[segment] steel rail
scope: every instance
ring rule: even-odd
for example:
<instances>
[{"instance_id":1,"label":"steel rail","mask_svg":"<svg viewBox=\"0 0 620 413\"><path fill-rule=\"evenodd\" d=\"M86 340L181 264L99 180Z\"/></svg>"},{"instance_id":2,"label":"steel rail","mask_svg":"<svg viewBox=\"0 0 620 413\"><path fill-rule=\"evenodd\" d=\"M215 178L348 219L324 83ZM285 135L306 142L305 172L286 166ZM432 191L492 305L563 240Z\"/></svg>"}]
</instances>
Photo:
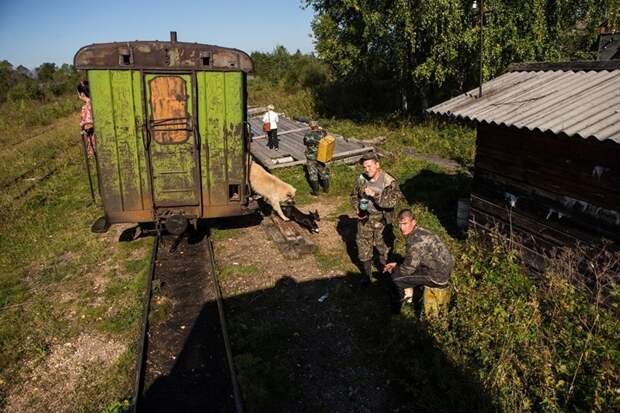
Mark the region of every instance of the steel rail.
<instances>
[{"instance_id":1,"label":"steel rail","mask_svg":"<svg viewBox=\"0 0 620 413\"><path fill-rule=\"evenodd\" d=\"M144 298L143 317L142 321L140 338L138 344L138 353L136 361L136 369L134 387L134 392L131 405L131 409L132 413L137 413L141 411L143 402L142 398L145 382L146 365L148 350L149 315L151 306L153 281L156 273L156 265L159 247L162 237L159 232L155 239L152 250L150 266ZM223 342L226 355L226 364L228 365L235 408L236 413L244 413L243 403L239 386L237 381L225 316L223 302L223 296L218 277L215 264L215 258L213 246L211 237L207 237L203 242L206 242L205 248L207 255L205 265L206 270L212 278L215 290L216 300Z\"/></svg>"},{"instance_id":2,"label":"steel rail","mask_svg":"<svg viewBox=\"0 0 620 413\"><path fill-rule=\"evenodd\" d=\"M134 392L132 402L132 413L137 413L144 384L144 370L146 362L146 352L148 323L150 308L150 304L152 296L152 284L156 268L156 263L158 250L161 238L159 231L155 237L152 249L151 259L144 299L143 318L141 328L140 340L138 344L138 356L136 360L136 372L134 386Z\"/></svg>"},{"instance_id":3,"label":"steel rail","mask_svg":"<svg viewBox=\"0 0 620 413\"><path fill-rule=\"evenodd\" d=\"M222 293L216 270L215 262L215 258L212 241L210 234L209 237L206 241L208 250L208 266L214 282L216 293L216 298L222 333L228 366L229 368L235 406L237 413L244 413L243 403L239 386L237 381L229 338L227 330L227 326L224 311Z\"/></svg>"}]
</instances>

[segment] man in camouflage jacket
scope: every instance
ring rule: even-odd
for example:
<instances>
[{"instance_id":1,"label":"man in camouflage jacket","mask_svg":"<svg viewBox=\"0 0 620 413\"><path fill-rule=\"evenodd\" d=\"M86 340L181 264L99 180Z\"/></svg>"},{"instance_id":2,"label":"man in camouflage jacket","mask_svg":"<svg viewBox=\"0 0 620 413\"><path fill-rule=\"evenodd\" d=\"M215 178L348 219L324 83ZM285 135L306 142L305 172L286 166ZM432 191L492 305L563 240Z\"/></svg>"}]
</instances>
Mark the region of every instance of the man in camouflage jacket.
<instances>
[{"instance_id":1,"label":"man in camouflage jacket","mask_svg":"<svg viewBox=\"0 0 620 413\"><path fill-rule=\"evenodd\" d=\"M418 226L415 217L410 209L403 209L398 216L400 230L406 239L406 253L403 261L399 266L396 262L388 263L383 271L391 273L391 278L405 301L411 302L413 295L413 287L424 286L435 288L449 288L449 280L454 264L454 258L445 244L441 241L439 237L423 227Z\"/></svg>"},{"instance_id":2,"label":"man in camouflage jacket","mask_svg":"<svg viewBox=\"0 0 620 413\"><path fill-rule=\"evenodd\" d=\"M394 209L401 201L403 197L397 180L381 169L379 161L375 154L368 154L361 161L365 172L358 177L350 197L351 204L357 214L358 220L356 241L362 273L362 286L369 283L372 270L373 246L378 251L381 271L385 265L389 250L384 238L384 229L388 226L389 230L394 219Z\"/></svg>"},{"instance_id":3,"label":"man in camouflage jacket","mask_svg":"<svg viewBox=\"0 0 620 413\"><path fill-rule=\"evenodd\" d=\"M305 153L306 159L306 169L311 189L311 194L318 197L319 183L322 187L324 192L329 192L329 176L327 168L325 164L317 160L317 153L320 140L325 136L325 131L321 130L317 122L312 120L309 125L311 130L304 135L303 142L306 147Z\"/></svg>"}]
</instances>

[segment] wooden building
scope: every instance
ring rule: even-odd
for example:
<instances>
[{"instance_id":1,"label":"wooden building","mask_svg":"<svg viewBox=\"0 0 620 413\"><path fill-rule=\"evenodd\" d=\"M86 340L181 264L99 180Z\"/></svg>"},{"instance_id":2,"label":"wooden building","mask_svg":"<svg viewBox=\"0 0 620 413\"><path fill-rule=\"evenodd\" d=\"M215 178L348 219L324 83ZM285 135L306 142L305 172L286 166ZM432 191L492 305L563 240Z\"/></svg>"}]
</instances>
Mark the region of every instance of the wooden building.
<instances>
[{"instance_id":1,"label":"wooden building","mask_svg":"<svg viewBox=\"0 0 620 413\"><path fill-rule=\"evenodd\" d=\"M609 240L613 248L620 248L620 60L592 62L577 62L553 64L539 63L513 65L502 75L484 84L482 97L478 97L478 89L453 98L427 110L432 114L473 121L477 128L477 137L474 179L472 184L470 226L485 230L498 226L528 256L527 261L536 268L544 266L546 256L553 254L557 247L571 246L578 242L589 244Z\"/></svg>"}]
</instances>

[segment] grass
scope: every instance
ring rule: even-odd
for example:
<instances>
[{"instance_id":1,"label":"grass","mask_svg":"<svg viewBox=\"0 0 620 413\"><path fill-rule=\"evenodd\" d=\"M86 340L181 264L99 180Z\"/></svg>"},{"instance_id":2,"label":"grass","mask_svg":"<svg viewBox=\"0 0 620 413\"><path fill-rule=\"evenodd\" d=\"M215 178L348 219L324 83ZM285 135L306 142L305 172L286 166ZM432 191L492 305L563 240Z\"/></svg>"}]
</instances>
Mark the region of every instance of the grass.
<instances>
[{"instance_id":1,"label":"grass","mask_svg":"<svg viewBox=\"0 0 620 413\"><path fill-rule=\"evenodd\" d=\"M346 271L347 269L351 269L351 265L347 265L348 258L346 258L340 255L336 255L332 253L324 252L317 250L314 255L318 266L322 273L328 273L331 271Z\"/></svg>"},{"instance_id":2,"label":"grass","mask_svg":"<svg viewBox=\"0 0 620 413\"><path fill-rule=\"evenodd\" d=\"M247 277L252 276L258 273L259 268L255 265L251 264L246 265L235 263L222 265L218 270L218 273L220 280L224 281L233 277Z\"/></svg>"},{"instance_id":3,"label":"grass","mask_svg":"<svg viewBox=\"0 0 620 413\"><path fill-rule=\"evenodd\" d=\"M50 126L59 119L73 114L80 108L81 104L74 93L57 97L50 99L44 103L39 101L27 100L21 100L13 102L6 102L0 105L0 147L4 148L29 140L29 138L42 132L50 130ZM79 127L76 123L76 131L79 132Z\"/></svg>"},{"instance_id":4,"label":"grass","mask_svg":"<svg viewBox=\"0 0 620 413\"><path fill-rule=\"evenodd\" d=\"M72 116L51 122L49 131L17 145L18 139L41 127L26 119L6 119L7 107L2 107L0 159L6 165L12 165L0 171L0 185L6 186L0 199L0 248L3 252L0 258L0 390L3 399L23 385L27 385L32 370L39 366L64 343L72 341L81 334L106 337L111 342L120 343L125 349L120 358L96 374L90 387L73 389L74 393L66 394L67 404L60 410L83 411L98 410L129 395L132 390L132 374L135 358L134 344L137 336L151 240L147 239L121 244L109 236L96 236L89 231L89 226L100 213L99 207L90 205L87 182L83 170L76 117ZM32 408L39 409L51 400L34 395ZM51 170L55 171L45 180L35 179L48 174ZM62 108L53 113L57 116L66 113ZM26 179L14 180L27 171ZM46 123L49 119L43 116L40 123ZM16 199L29 186L29 191ZM73 111L76 106L66 103Z\"/></svg>"}]
</instances>

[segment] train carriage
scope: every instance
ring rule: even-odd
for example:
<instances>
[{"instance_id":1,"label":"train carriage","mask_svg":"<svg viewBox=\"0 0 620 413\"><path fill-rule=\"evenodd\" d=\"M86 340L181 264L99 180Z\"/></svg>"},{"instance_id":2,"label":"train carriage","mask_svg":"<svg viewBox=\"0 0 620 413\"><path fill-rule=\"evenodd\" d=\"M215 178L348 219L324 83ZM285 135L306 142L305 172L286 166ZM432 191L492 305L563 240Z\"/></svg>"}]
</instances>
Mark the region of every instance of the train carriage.
<instances>
[{"instance_id":1,"label":"train carriage","mask_svg":"<svg viewBox=\"0 0 620 413\"><path fill-rule=\"evenodd\" d=\"M253 70L252 59L240 50L202 44L177 42L173 31L170 42L140 41L88 45L79 50L74 57L75 68L86 71L89 82L96 138L96 161L97 179L104 215L92 229L105 230L110 224L132 222L162 222L177 230L195 219L242 215L253 211L256 205L251 201L248 178L250 157L246 110L247 106L246 75Z\"/></svg>"}]
</instances>

